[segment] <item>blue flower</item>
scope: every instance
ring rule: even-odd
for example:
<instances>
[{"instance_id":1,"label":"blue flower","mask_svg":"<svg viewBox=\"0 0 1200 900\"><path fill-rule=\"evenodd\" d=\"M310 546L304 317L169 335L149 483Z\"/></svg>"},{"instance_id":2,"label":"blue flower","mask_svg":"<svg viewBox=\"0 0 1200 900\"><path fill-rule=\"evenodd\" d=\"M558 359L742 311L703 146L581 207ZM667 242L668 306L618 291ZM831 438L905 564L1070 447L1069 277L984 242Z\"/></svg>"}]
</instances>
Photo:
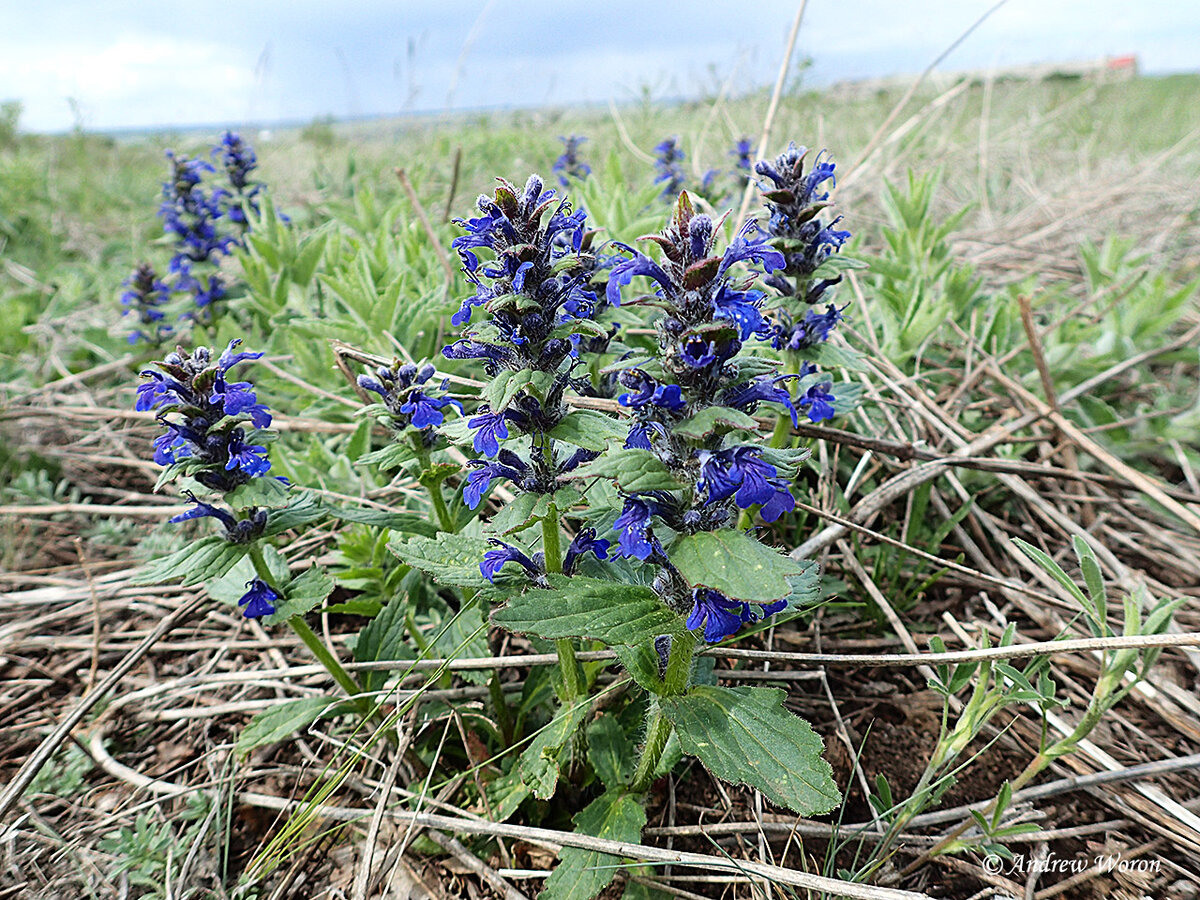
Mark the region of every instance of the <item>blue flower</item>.
<instances>
[{"instance_id":1,"label":"blue flower","mask_svg":"<svg viewBox=\"0 0 1200 900\"><path fill-rule=\"evenodd\" d=\"M237 521L231 514L209 504L197 500L194 494L187 492L188 499L195 504L192 508L169 519L168 523L178 523L189 520L205 517L213 517L223 524L227 531L236 527Z\"/></svg>"},{"instance_id":2,"label":"blue flower","mask_svg":"<svg viewBox=\"0 0 1200 900\"><path fill-rule=\"evenodd\" d=\"M734 148L729 154L735 157L735 168L738 170L751 171L752 165L753 145L750 139L743 137L737 141Z\"/></svg>"},{"instance_id":3,"label":"blue flower","mask_svg":"<svg viewBox=\"0 0 1200 900\"><path fill-rule=\"evenodd\" d=\"M668 274L655 262L643 254L623 244L616 245L634 254L632 257L617 264L610 271L606 289L606 300L614 306L620 306L620 288L630 283L635 276L647 276L658 282L667 298L675 296L675 289Z\"/></svg>"},{"instance_id":4,"label":"blue flower","mask_svg":"<svg viewBox=\"0 0 1200 900\"><path fill-rule=\"evenodd\" d=\"M240 469L251 477L256 477L266 473L271 468L271 464L265 455L267 451L264 446L246 444L244 438L244 430L235 427L228 435L228 460L225 466L226 470Z\"/></svg>"},{"instance_id":5,"label":"blue flower","mask_svg":"<svg viewBox=\"0 0 1200 900\"><path fill-rule=\"evenodd\" d=\"M743 625L780 612L787 607L787 600L781 600L761 606L731 599L717 591L706 587L698 587L693 590L693 608L685 624L690 631L704 626L704 640L709 643L715 643L736 634Z\"/></svg>"},{"instance_id":6,"label":"blue flower","mask_svg":"<svg viewBox=\"0 0 1200 900\"><path fill-rule=\"evenodd\" d=\"M247 414L256 428L267 428L273 422L267 406L258 402L256 393L249 382L226 382L224 372L219 370L215 377L213 390L209 400L213 403L219 404L225 415L232 416Z\"/></svg>"},{"instance_id":7,"label":"blue flower","mask_svg":"<svg viewBox=\"0 0 1200 900\"><path fill-rule=\"evenodd\" d=\"M251 361L259 359L263 356L264 352L234 351L242 344L242 339L232 339L218 360L218 369L222 372L227 372L234 366L246 361Z\"/></svg>"},{"instance_id":8,"label":"blue flower","mask_svg":"<svg viewBox=\"0 0 1200 900\"><path fill-rule=\"evenodd\" d=\"M760 231L757 222L749 220L726 250L717 273L717 278L736 262L749 261L761 263L765 271L770 272L784 267L786 263L784 255L767 243L770 235L759 238L753 237Z\"/></svg>"},{"instance_id":9,"label":"blue flower","mask_svg":"<svg viewBox=\"0 0 1200 900\"><path fill-rule=\"evenodd\" d=\"M480 359L485 360L485 367L492 374L511 360L514 355L511 349L466 338L462 338L442 349L442 355L448 359Z\"/></svg>"},{"instance_id":10,"label":"blue flower","mask_svg":"<svg viewBox=\"0 0 1200 900\"><path fill-rule=\"evenodd\" d=\"M494 457L499 451L499 440L508 438L509 433L505 420L506 416L505 412L497 413L491 413L487 411L488 407L484 406L478 415L468 421L468 426L476 430L473 442L474 449L488 457Z\"/></svg>"},{"instance_id":11,"label":"blue flower","mask_svg":"<svg viewBox=\"0 0 1200 900\"><path fill-rule=\"evenodd\" d=\"M563 560L563 573L569 576L574 574L577 563L580 557L587 552L592 552L598 560L607 560L610 543L607 539L598 539L595 528L582 528L576 535L569 546Z\"/></svg>"},{"instance_id":12,"label":"blue flower","mask_svg":"<svg viewBox=\"0 0 1200 900\"><path fill-rule=\"evenodd\" d=\"M786 480L781 477L775 467L761 459L761 450L753 446L741 446L716 452L698 451L697 458L701 464L701 478L697 485L698 489L706 492L708 505L733 497L738 508L747 509L755 505L761 505L760 516L767 522L773 522L781 515L794 509L795 503Z\"/></svg>"},{"instance_id":13,"label":"blue flower","mask_svg":"<svg viewBox=\"0 0 1200 900\"><path fill-rule=\"evenodd\" d=\"M170 292L166 283L159 279L153 267L142 262L122 284L130 289L122 294L121 302L124 307L123 315L134 315L142 326L155 326L148 332L137 329L130 334L128 339L131 344L142 340L156 344L165 339L174 329L161 323L165 316L161 308L170 302Z\"/></svg>"},{"instance_id":14,"label":"blue flower","mask_svg":"<svg viewBox=\"0 0 1200 900\"><path fill-rule=\"evenodd\" d=\"M807 410L808 418L814 423L834 418L835 413L834 402L836 398L832 392L833 387L832 378L827 378L812 384L797 398L797 407ZM802 366L799 374L801 378L817 374L817 366L807 361Z\"/></svg>"},{"instance_id":15,"label":"blue flower","mask_svg":"<svg viewBox=\"0 0 1200 900\"><path fill-rule=\"evenodd\" d=\"M509 562L515 562L522 566L528 575L535 580L540 580L544 577L541 568L518 548L493 538L489 538L488 542L497 548L486 552L483 560L480 564L480 572L488 581L494 583L496 576L504 565Z\"/></svg>"},{"instance_id":16,"label":"blue flower","mask_svg":"<svg viewBox=\"0 0 1200 900\"><path fill-rule=\"evenodd\" d=\"M840 309L831 303L823 313L812 310L807 311L802 321L793 323L788 320L774 326L774 335L771 343L775 348L796 351L808 348L827 341L837 324L845 318Z\"/></svg>"},{"instance_id":17,"label":"blue flower","mask_svg":"<svg viewBox=\"0 0 1200 900\"><path fill-rule=\"evenodd\" d=\"M728 320L738 326L741 340L748 340L752 335L761 338L770 333L770 326L764 319L760 310L764 296L762 292L754 290L738 291L723 283L714 298L714 318Z\"/></svg>"},{"instance_id":18,"label":"blue flower","mask_svg":"<svg viewBox=\"0 0 1200 900\"><path fill-rule=\"evenodd\" d=\"M217 519L225 529L226 538L231 544L246 544L260 537L264 531L268 520L268 513L266 509L252 508L246 518L237 519L232 515L210 504L198 500L192 492L184 491L185 496L195 505L190 509L168 520L171 523L179 523L188 520L209 517Z\"/></svg>"},{"instance_id":19,"label":"blue flower","mask_svg":"<svg viewBox=\"0 0 1200 900\"><path fill-rule=\"evenodd\" d=\"M620 395L617 399L621 405L638 410L650 404L675 412L685 409L686 405L679 386L671 384L661 385L644 371L637 368L630 368L621 371L617 381L625 387L630 388L630 392Z\"/></svg>"},{"instance_id":20,"label":"blue flower","mask_svg":"<svg viewBox=\"0 0 1200 900\"><path fill-rule=\"evenodd\" d=\"M240 192L248 186L250 173L257 167L257 158L253 149L235 132L227 131L223 134L220 144L212 151L212 155L218 158L225 170L230 184Z\"/></svg>"},{"instance_id":21,"label":"blue flower","mask_svg":"<svg viewBox=\"0 0 1200 900\"><path fill-rule=\"evenodd\" d=\"M751 412L756 408L759 402L773 402L782 404L788 411L794 425L798 424L798 414L787 389L776 386L781 382L800 377L795 375L772 376L768 374L756 377L750 381L727 389L723 401L724 405L744 411Z\"/></svg>"},{"instance_id":22,"label":"blue flower","mask_svg":"<svg viewBox=\"0 0 1200 900\"><path fill-rule=\"evenodd\" d=\"M270 470L265 447L247 442L245 430L239 426L240 416L247 416L255 427L266 428L272 420L267 407L259 402L251 383L227 381L228 369L245 361L259 358L262 354L235 351L241 341L233 340L214 364L212 350L200 346L190 354L182 351L168 354L157 366L141 373L147 380L138 387L136 408L143 411L159 408L158 420L165 430L154 442L154 460L161 465L170 465L186 459L193 461L188 473L202 484L215 490L228 491ZM166 417L173 413L179 416L174 421Z\"/></svg>"},{"instance_id":23,"label":"blue flower","mask_svg":"<svg viewBox=\"0 0 1200 900\"><path fill-rule=\"evenodd\" d=\"M494 478L505 478L517 483L522 482L532 474L530 467L513 452L505 450L500 452L500 459L495 462L485 462L481 460L468 461L468 465L474 467L468 476L464 489L464 499L470 509L477 508L485 492Z\"/></svg>"},{"instance_id":24,"label":"blue flower","mask_svg":"<svg viewBox=\"0 0 1200 900\"><path fill-rule=\"evenodd\" d=\"M623 511L614 523L613 530L618 532L619 556L636 558L645 561L655 552L658 542L650 534L651 520L659 507L651 500L636 496L630 496L625 499Z\"/></svg>"},{"instance_id":25,"label":"blue flower","mask_svg":"<svg viewBox=\"0 0 1200 900\"><path fill-rule=\"evenodd\" d=\"M260 618L273 614L276 610L275 602L281 598L266 582L256 578L246 583L247 591L239 601L237 605L245 607L243 614L245 618Z\"/></svg>"}]
</instances>

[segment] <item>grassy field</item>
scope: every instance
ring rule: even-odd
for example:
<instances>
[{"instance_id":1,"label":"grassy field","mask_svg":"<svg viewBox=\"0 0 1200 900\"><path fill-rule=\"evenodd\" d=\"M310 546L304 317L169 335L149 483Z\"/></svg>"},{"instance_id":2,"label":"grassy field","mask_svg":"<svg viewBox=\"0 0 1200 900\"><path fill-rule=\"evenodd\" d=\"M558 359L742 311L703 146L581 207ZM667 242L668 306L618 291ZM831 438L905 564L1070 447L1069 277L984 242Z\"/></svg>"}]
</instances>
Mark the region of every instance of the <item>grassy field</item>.
<instances>
[{"instance_id":1,"label":"grassy field","mask_svg":"<svg viewBox=\"0 0 1200 900\"><path fill-rule=\"evenodd\" d=\"M769 545L821 563L823 603L741 642L774 655L753 660L715 652L714 683L776 684L821 737L844 803L831 814L798 819L748 787L725 785L692 760L657 781L646 797L645 851L602 897L822 896L784 870L934 896L1191 897L1200 881L1198 631L1200 620L1200 75L1117 82L962 83L944 92L848 99L808 92L785 96L770 130L771 156L791 142L830 150L838 164L837 212L854 235L842 253L866 262L835 289L848 318L837 334L835 388L862 400L835 421L795 429L813 456L797 477L797 513L758 530ZM162 353L126 342L120 286L139 261L164 269L171 252L156 214L167 149L203 156L219 135L35 137L0 128L0 571L0 731L5 782L41 747L54 752L10 811L0 897L534 897L556 856L534 827L572 833L571 815L597 792L595 775L569 778L554 802L508 794L515 769L482 678L469 671L409 672L402 688L425 691L394 728L402 747L367 740L386 728L345 714L307 718L255 745L244 737L250 718L286 701L325 698L334 688L292 633L242 618L230 603L194 601L206 588L137 584L136 568L189 547L201 532L162 523L185 508L178 489L156 489L152 414L134 411L135 374ZM581 134L593 174L567 191L615 241L660 231L671 210L653 185L653 145L679 135L690 188L711 168L728 169L735 140L760 136L768 97L757 95L605 109L545 110L328 124L248 138L274 208L220 269L232 286L225 315L195 327L187 341L221 347L236 337L266 354L254 374L278 421L271 469L333 504L433 518L418 479L354 461L383 443L351 381L370 358L433 358L461 392L479 385L479 372L438 355L455 333L448 320L470 290L449 247L479 193L550 170L565 134ZM456 641L457 592L433 587L386 550L392 529L364 516L322 522L279 542L281 563L325 565L340 587L308 620L335 653L358 661L550 653L554 643L493 632ZM532 740L549 718L550 670L515 663L501 675ZM365 656L360 629L395 597L413 603L407 656ZM766 875L652 866L666 849L769 864ZM1013 645L1001 661L967 655L960 666L896 665L869 656L989 647ZM152 633L128 672L53 746L53 729ZM1112 640L1049 656L1020 645L1094 637ZM1098 860L1128 865L1029 870L1032 859ZM168 634L152 634L163 618L184 607L193 611ZM823 667L796 654L868 655ZM600 663L589 675L610 686L622 670ZM503 806L511 832L464 825L501 818ZM415 811L460 817L459 826L420 820ZM1173 618L1146 625L1161 600Z\"/></svg>"}]
</instances>

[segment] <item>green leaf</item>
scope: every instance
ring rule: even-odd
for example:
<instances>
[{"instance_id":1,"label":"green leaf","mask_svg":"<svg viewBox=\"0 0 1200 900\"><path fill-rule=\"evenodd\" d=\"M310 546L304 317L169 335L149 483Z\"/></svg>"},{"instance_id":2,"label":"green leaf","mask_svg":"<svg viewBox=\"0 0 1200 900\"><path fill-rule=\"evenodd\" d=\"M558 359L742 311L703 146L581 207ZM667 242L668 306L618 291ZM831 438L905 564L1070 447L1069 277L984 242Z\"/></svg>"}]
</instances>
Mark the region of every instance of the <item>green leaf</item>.
<instances>
[{"instance_id":1,"label":"green leaf","mask_svg":"<svg viewBox=\"0 0 1200 900\"><path fill-rule=\"evenodd\" d=\"M492 622L514 632L532 634L545 638L588 637L612 644L638 644L647 637L666 633L681 634L683 630L682 618L666 607L651 588L578 576L549 575L552 590L536 589L511 598L507 605L492 614Z\"/></svg>"},{"instance_id":2,"label":"green leaf","mask_svg":"<svg viewBox=\"0 0 1200 900\"><path fill-rule=\"evenodd\" d=\"M651 637L645 637L636 644L616 644L611 647L622 665L638 685L653 694L661 694L665 690L660 668L660 661Z\"/></svg>"},{"instance_id":3,"label":"green leaf","mask_svg":"<svg viewBox=\"0 0 1200 900\"><path fill-rule=\"evenodd\" d=\"M247 483L236 488L225 495L224 500L233 509L239 510L254 507L281 507L287 504L290 489L277 478L270 476L253 478Z\"/></svg>"},{"instance_id":4,"label":"green leaf","mask_svg":"<svg viewBox=\"0 0 1200 900\"><path fill-rule=\"evenodd\" d=\"M385 470L391 470L398 469L404 464L418 458L415 452L409 444L397 442L388 445L378 450L367 453L359 457L354 464L359 466L376 465Z\"/></svg>"},{"instance_id":5,"label":"green leaf","mask_svg":"<svg viewBox=\"0 0 1200 900\"><path fill-rule=\"evenodd\" d=\"M675 541L669 551L670 560L692 586L706 585L733 599L765 603L787 596L793 591L789 576L803 575L805 570L801 563L781 554L739 531L721 530L684 536Z\"/></svg>"},{"instance_id":6,"label":"green leaf","mask_svg":"<svg viewBox=\"0 0 1200 900\"><path fill-rule=\"evenodd\" d=\"M744 412L726 407L715 406L706 408L691 418L678 424L672 429L674 433L688 439L700 440L712 434L719 432L723 433L732 430L740 430L754 432L758 430L758 424L753 417Z\"/></svg>"},{"instance_id":7,"label":"green leaf","mask_svg":"<svg viewBox=\"0 0 1200 900\"><path fill-rule=\"evenodd\" d=\"M288 505L281 509L272 509L269 514L264 536L270 537L323 518L331 512L322 503L318 496L308 491L293 495Z\"/></svg>"},{"instance_id":8,"label":"green leaf","mask_svg":"<svg viewBox=\"0 0 1200 900\"><path fill-rule=\"evenodd\" d=\"M502 412L519 392L531 383L533 372L529 368L516 372L505 370L499 372L496 377L489 380L485 388L485 395L493 413Z\"/></svg>"},{"instance_id":9,"label":"green leaf","mask_svg":"<svg viewBox=\"0 0 1200 900\"><path fill-rule=\"evenodd\" d=\"M586 719L589 706L586 702L570 707L564 707L552 721L538 732L520 756L518 764L522 779L539 799L548 799L553 795L559 773L558 757L561 750L570 741Z\"/></svg>"},{"instance_id":10,"label":"green leaf","mask_svg":"<svg viewBox=\"0 0 1200 900\"><path fill-rule=\"evenodd\" d=\"M1064 587L1078 600L1085 610L1092 612L1089 600L1061 567L1049 556L1044 552L1019 538L1012 538L1014 542L1020 550L1037 563L1055 580Z\"/></svg>"},{"instance_id":11,"label":"green leaf","mask_svg":"<svg viewBox=\"0 0 1200 900\"><path fill-rule=\"evenodd\" d=\"M700 759L711 772L728 782L755 787L775 803L804 816L828 812L841 801L830 766L821 756L823 745L808 723L784 709L785 692L779 688L697 686L684 695L659 698L662 709L677 731L684 751Z\"/></svg>"},{"instance_id":12,"label":"green leaf","mask_svg":"<svg viewBox=\"0 0 1200 900\"><path fill-rule=\"evenodd\" d=\"M238 737L235 745L237 754L245 756L258 747L281 741L325 715L332 712L341 702L325 697L306 697L275 705L255 715Z\"/></svg>"},{"instance_id":13,"label":"green leaf","mask_svg":"<svg viewBox=\"0 0 1200 900\"><path fill-rule=\"evenodd\" d=\"M413 513L399 512L392 512L364 507L331 507L328 513L339 520L380 527L407 534L419 535L431 538L438 534L437 529L425 517Z\"/></svg>"},{"instance_id":14,"label":"green leaf","mask_svg":"<svg viewBox=\"0 0 1200 900\"><path fill-rule=\"evenodd\" d=\"M615 480L622 489L629 492L667 491L679 489L681 485L662 462L650 451L635 448L621 449L604 455L582 466L564 477L571 479L582 479L596 477L605 477Z\"/></svg>"},{"instance_id":15,"label":"green leaf","mask_svg":"<svg viewBox=\"0 0 1200 900\"><path fill-rule=\"evenodd\" d=\"M614 715L604 715L589 725L587 729L588 760L605 787L611 790L628 783L634 769L634 761L632 751L633 742L628 737Z\"/></svg>"},{"instance_id":16,"label":"green leaf","mask_svg":"<svg viewBox=\"0 0 1200 900\"><path fill-rule=\"evenodd\" d=\"M272 625L284 622L294 616L304 615L318 605L331 594L336 585L333 579L325 569L314 565L281 588L285 600L277 604L275 613L262 619L263 624Z\"/></svg>"},{"instance_id":17,"label":"green leaf","mask_svg":"<svg viewBox=\"0 0 1200 900\"><path fill-rule=\"evenodd\" d=\"M560 862L547 880L537 900L590 900L611 883L615 877L621 862L620 858L596 851L565 847L559 853ZM639 800L632 795L610 790L594 800L573 818L578 833L610 840L637 843L646 822L646 814Z\"/></svg>"},{"instance_id":18,"label":"green leaf","mask_svg":"<svg viewBox=\"0 0 1200 900\"><path fill-rule=\"evenodd\" d=\"M222 536L210 535L146 566L133 579L133 584L152 584L170 581L177 581L186 587L223 576L246 555L248 547L244 544L231 544Z\"/></svg>"},{"instance_id":19,"label":"green leaf","mask_svg":"<svg viewBox=\"0 0 1200 900\"><path fill-rule=\"evenodd\" d=\"M824 342L802 350L800 355L821 365L826 368L839 368L855 371L867 371L860 355L850 347ZM834 389L835 397L840 401L845 396L850 385L836 384ZM843 411L839 408L839 414Z\"/></svg>"},{"instance_id":20,"label":"green leaf","mask_svg":"<svg viewBox=\"0 0 1200 900\"><path fill-rule=\"evenodd\" d=\"M363 627L353 649L354 660L360 662L369 662L412 659L416 656L407 643L406 618L408 609L404 596L395 596L380 610L378 615ZM380 690L391 673L384 670L367 670L360 673L361 684L366 691Z\"/></svg>"},{"instance_id":21,"label":"green leaf","mask_svg":"<svg viewBox=\"0 0 1200 900\"><path fill-rule=\"evenodd\" d=\"M555 327L548 337L567 338L573 334L578 334L591 337L607 337L610 329L603 323L587 319L572 319Z\"/></svg>"},{"instance_id":22,"label":"green leaf","mask_svg":"<svg viewBox=\"0 0 1200 900\"><path fill-rule=\"evenodd\" d=\"M822 591L821 576L819 564L813 560L802 560L797 563L803 570L800 574L786 576L791 591L787 596L789 609L801 609L815 604L821 599Z\"/></svg>"},{"instance_id":23,"label":"green leaf","mask_svg":"<svg viewBox=\"0 0 1200 900\"><path fill-rule=\"evenodd\" d=\"M580 409L569 413L548 433L550 437L578 447L598 451L604 450L610 441L624 441L628 433L628 423L618 418L594 410Z\"/></svg>"},{"instance_id":24,"label":"green leaf","mask_svg":"<svg viewBox=\"0 0 1200 900\"><path fill-rule=\"evenodd\" d=\"M503 822L509 818L532 792L522 779L518 767L514 767L513 771L500 776L485 784L484 788L488 802L489 819L496 822Z\"/></svg>"},{"instance_id":25,"label":"green leaf","mask_svg":"<svg viewBox=\"0 0 1200 900\"><path fill-rule=\"evenodd\" d=\"M434 657L449 658L482 657L490 655L481 603L471 602L445 622L430 645L430 652ZM464 680L479 684L487 683L489 676L488 672L481 670L468 670L458 673Z\"/></svg>"},{"instance_id":26,"label":"green leaf","mask_svg":"<svg viewBox=\"0 0 1200 900\"><path fill-rule=\"evenodd\" d=\"M869 264L863 260L837 253L827 257L815 271L823 278L828 277L832 273L850 270L859 270L869 268Z\"/></svg>"},{"instance_id":27,"label":"green leaf","mask_svg":"<svg viewBox=\"0 0 1200 900\"><path fill-rule=\"evenodd\" d=\"M491 547L485 539L458 534L442 534L435 539L419 536L410 538L406 541L390 540L388 549L404 562L433 576L439 583L468 588L482 588L491 586L480 571L480 564L485 554Z\"/></svg>"},{"instance_id":28,"label":"green leaf","mask_svg":"<svg viewBox=\"0 0 1200 900\"><path fill-rule=\"evenodd\" d=\"M1081 536L1075 534L1072 539L1074 551L1079 562L1094 609L1097 629L1100 636L1108 636L1107 618L1108 598L1103 575L1093 550Z\"/></svg>"}]
</instances>

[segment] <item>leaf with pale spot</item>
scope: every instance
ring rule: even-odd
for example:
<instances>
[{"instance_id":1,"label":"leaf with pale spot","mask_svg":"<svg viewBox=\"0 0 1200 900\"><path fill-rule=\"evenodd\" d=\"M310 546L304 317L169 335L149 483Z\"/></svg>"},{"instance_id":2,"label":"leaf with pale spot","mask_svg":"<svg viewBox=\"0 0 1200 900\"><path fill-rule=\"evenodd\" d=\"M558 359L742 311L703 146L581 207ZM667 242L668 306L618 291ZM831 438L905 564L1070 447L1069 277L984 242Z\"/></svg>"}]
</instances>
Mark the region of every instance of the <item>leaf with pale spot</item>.
<instances>
[{"instance_id":1,"label":"leaf with pale spot","mask_svg":"<svg viewBox=\"0 0 1200 900\"><path fill-rule=\"evenodd\" d=\"M841 801L830 766L821 756L823 745L808 723L783 708L785 692L779 688L698 686L684 695L660 698L662 710L674 726L684 752L697 757L715 775L727 781L757 788L770 800L803 816L828 812Z\"/></svg>"},{"instance_id":2,"label":"leaf with pale spot","mask_svg":"<svg viewBox=\"0 0 1200 900\"><path fill-rule=\"evenodd\" d=\"M732 599L766 603L788 596L793 591L788 577L803 574L805 570L800 562L783 555L740 531L722 530L683 536L673 543L669 551L670 561L692 586L704 585L719 591Z\"/></svg>"}]
</instances>

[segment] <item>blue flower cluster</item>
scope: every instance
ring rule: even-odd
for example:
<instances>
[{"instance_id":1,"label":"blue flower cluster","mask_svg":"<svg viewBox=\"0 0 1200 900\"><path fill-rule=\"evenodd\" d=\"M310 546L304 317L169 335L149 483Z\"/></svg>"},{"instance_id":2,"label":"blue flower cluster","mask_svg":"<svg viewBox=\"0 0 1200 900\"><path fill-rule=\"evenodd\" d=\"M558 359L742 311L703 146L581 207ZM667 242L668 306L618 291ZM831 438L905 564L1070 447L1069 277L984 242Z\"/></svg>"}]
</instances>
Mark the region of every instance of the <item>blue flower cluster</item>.
<instances>
[{"instance_id":1,"label":"blue flower cluster","mask_svg":"<svg viewBox=\"0 0 1200 900\"><path fill-rule=\"evenodd\" d=\"M565 188L569 186L572 179L579 181L586 179L591 172L591 167L579 157L579 147L588 138L572 134L558 139L564 143L564 151L553 164L552 171L557 175L560 185Z\"/></svg>"},{"instance_id":2,"label":"blue flower cluster","mask_svg":"<svg viewBox=\"0 0 1200 900\"><path fill-rule=\"evenodd\" d=\"M247 209L258 213L258 195L266 188L263 183L250 180L251 173L258 167L256 152L244 141L238 133L226 131L218 145L211 152L223 169L232 192L223 192L221 199L225 213L229 220L244 228L248 227Z\"/></svg>"},{"instance_id":3,"label":"blue flower cluster","mask_svg":"<svg viewBox=\"0 0 1200 900\"><path fill-rule=\"evenodd\" d=\"M211 312L212 304L227 296L227 286L216 268L221 257L230 253L232 247L240 244L248 225L247 210L258 210L258 197L265 185L250 180L251 173L257 166L257 158L252 148L236 133L227 131L211 153L225 179L224 184L207 186L205 177L218 174L218 167L204 159L179 156L169 149L166 154L171 166L171 178L162 185L162 200L158 214L162 220L164 232L174 239L175 250L168 269L173 276L172 291L190 295L198 310ZM210 267L213 271L197 273L196 267Z\"/></svg>"},{"instance_id":4,"label":"blue flower cluster","mask_svg":"<svg viewBox=\"0 0 1200 900\"><path fill-rule=\"evenodd\" d=\"M691 604L690 628L705 624L706 640L719 640L736 632L741 625L771 612L736 602L709 588L692 588L672 567L654 530L658 521L676 533L694 533L728 527L736 510L757 508L763 521L772 522L795 507L787 480L756 445L743 445L716 431L699 438L676 427L711 406L752 413L763 402L781 405L795 422L798 408L784 385L800 376L744 375L737 359L745 341L771 339L773 332L761 312L763 294L750 288L754 275L737 274L737 264L748 263L769 272L785 266L784 255L757 236L753 225L742 231L721 254L715 251L718 228L708 215L696 214L686 194L681 195L668 229L652 238L662 251L662 264L626 246L629 258L612 269L607 288L609 302L619 303L621 290L639 276L654 282L654 293L624 300L626 304L642 302L665 308L656 322L659 350L655 361L625 368L618 379L627 390L617 401L632 412L633 424L625 445L651 451L679 481L693 487L677 492L625 493L623 507L613 526L618 536L616 554L659 566L661 576L654 582L665 602L678 609Z\"/></svg>"},{"instance_id":5,"label":"blue flower cluster","mask_svg":"<svg viewBox=\"0 0 1200 900\"><path fill-rule=\"evenodd\" d=\"M160 466L188 462L188 474L209 489L226 492L266 473L271 467L264 447L248 443L243 417L247 417L255 429L266 429L272 421L268 408L259 402L250 382L232 382L228 380L229 370L242 362L260 358L262 353L234 352L240 341L234 339L215 362L208 347L200 347L190 354L180 348L155 364L159 367L141 372L147 380L139 386L136 408L140 411L158 410L158 419L167 431L154 441L154 459ZM176 420L167 419L168 414L177 414Z\"/></svg>"},{"instance_id":6,"label":"blue flower cluster","mask_svg":"<svg viewBox=\"0 0 1200 900\"><path fill-rule=\"evenodd\" d=\"M465 299L451 322L457 326L469 325L461 338L442 350L447 359L479 359L490 377L525 371L541 375L538 390L529 385L508 398L503 408L482 407L468 423L475 432L475 450L493 458L512 423L522 434L542 435L553 428L567 412L561 398L570 381L569 370L578 363L581 322L594 318L598 298L587 285L595 269L595 256L581 253L586 233L586 213L572 210L565 199L558 199L535 174L520 191L501 178L493 198L483 194L478 200L479 218L455 221L468 232L452 241L476 293ZM482 306L490 315L487 321L472 323L473 311ZM492 259L480 260L479 251L490 251ZM595 335L594 325L586 333Z\"/></svg>"},{"instance_id":7,"label":"blue flower cluster","mask_svg":"<svg viewBox=\"0 0 1200 900\"><path fill-rule=\"evenodd\" d=\"M373 375L359 375L356 383L363 389L378 394L387 410L391 425L397 432L411 426L420 432L422 441L427 447L436 442L435 428L443 424L445 418L443 410L447 407L456 408L461 415L464 410L460 402L444 394L448 382L444 379L439 386L428 386L435 373L434 366L427 364L419 367L412 363L401 363L397 360L390 366L378 366Z\"/></svg>"},{"instance_id":8,"label":"blue flower cluster","mask_svg":"<svg viewBox=\"0 0 1200 900\"><path fill-rule=\"evenodd\" d=\"M809 304L817 303L827 290L841 280L840 276L811 285L812 277L819 266L851 237L851 232L835 228L843 217L837 216L826 224L818 216L830 206L828 191L821 189L825 181L836 184L835 164L818 154L811 169L805 174L804 161L809 150L791 143L774 161L760 161L754 170L771 182L762 184L763 196L770 214L766 230L773 240L773 244L783 251L787 263L780 272L774 273L765 281L786 296L794 297Z\"/></svg>"},{"instance_id":9,"label":"blue flower cluster","mask_svg":"<svg viewBox=\"0 0 1200 900\"><path fill-rule=\"evenodd\" d=\"M165 431L154 442L154 461L163 466L174 465L204 487L225 494L266 475L271 467L265 446L253 442L273 421L268 408L259 401L252 383L231 380L230 370L242 363L260 358L263 354L236 350L241 341L235 339L217 358L208 347L198 347L189 354L180 347L140 374L146 379L137 389L136 409L155 412ZM248 507L240 518L185 491L193 507L169 520L176 523L199 518L213 518L221 524L228 542L245 545L263 536L269 514L264 508ZM251 587L242 601L248 618L273 613L274 593L264 585ZM247 424L258 431L247 432Z\"/></svg>"},{"instance_id":10,"label":"blue flower cluster","mask_svg":"<svg viewBox=\"0 0 1200 900\"><path fill-rule=\"evenodd\" d=\"M679 145L679 138L673 136L665 139L653 148L656 155L654 163L657 173L654 183L663 185L661 196L667 199L673 199L683 188L686 182L686 177L681 165L686 155Z\"/></svg>"},{"instance_id":11,"label":"blue flower cluster","mask_svg":"<svg viewBox=\"0 0 1200 900\"><path fill-rule=\"evenodd\" d=\"M163 322L165 315L162 308L170 302L170 287L160 279L152 266L142 262L122 285L128 288L121 296L121 302L124 307L123 316L135 316L142 327L132 331L128 337L128 343L133 344L143 341L156 345L160 344L173 333L173 327Z\"/></svg>"}]
</instances>

